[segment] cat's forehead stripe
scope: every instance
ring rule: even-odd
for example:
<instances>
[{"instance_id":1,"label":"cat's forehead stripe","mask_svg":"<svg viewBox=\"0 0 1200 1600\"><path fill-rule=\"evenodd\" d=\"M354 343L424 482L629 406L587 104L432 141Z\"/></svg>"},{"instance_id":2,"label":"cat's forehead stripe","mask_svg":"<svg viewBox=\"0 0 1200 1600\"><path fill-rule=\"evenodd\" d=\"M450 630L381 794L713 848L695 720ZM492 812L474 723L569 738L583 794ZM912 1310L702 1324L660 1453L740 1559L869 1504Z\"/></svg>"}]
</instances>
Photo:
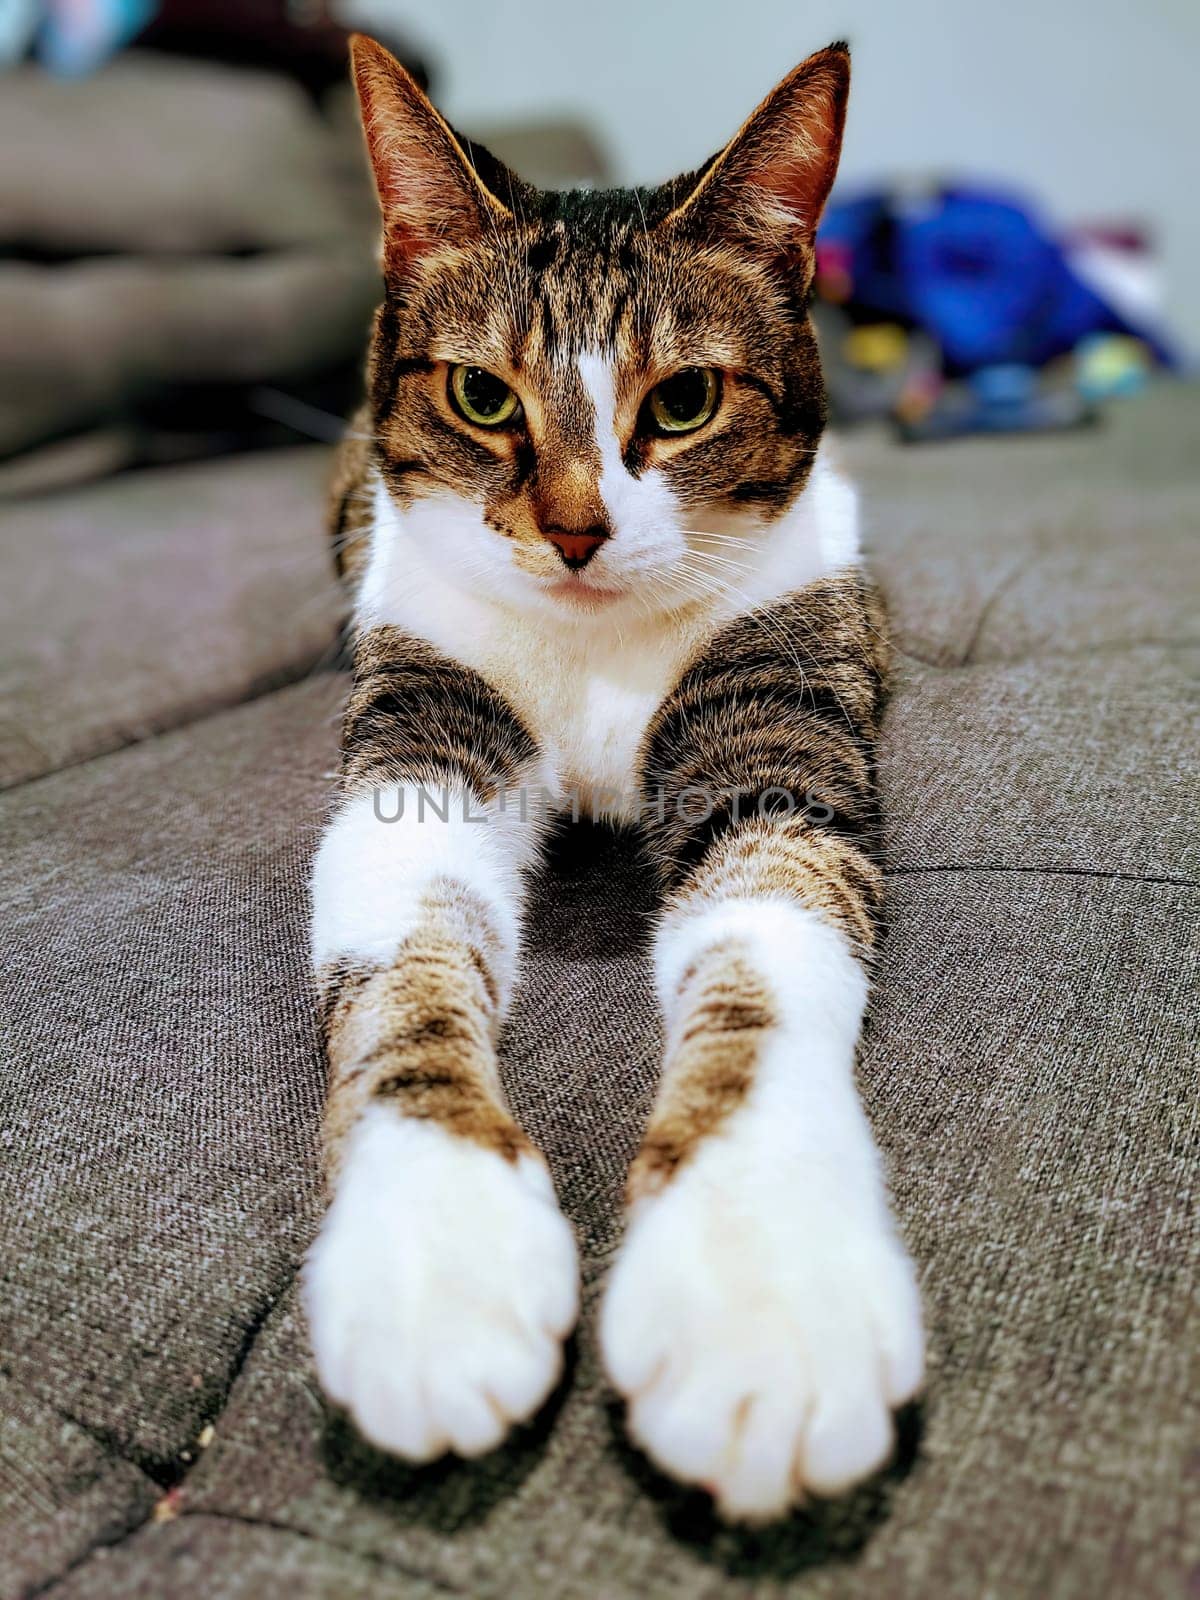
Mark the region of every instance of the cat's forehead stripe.
<instances>
[{"instance_id":1,"label":"cat's forehead stripe","mask_svg":"<svg viewBox=\"0 0 1200 1600\"><path fill-rule=\"evenodd\" d=\"M583 351L579 357L578 370L581 385L588 398L600 468L597 489L604 506L607 520L614 524L620 521L622 492L621 483L628 475L622 461L615 420L616 392L612 361L597 351Z\"/></svg>"}]
</instances>

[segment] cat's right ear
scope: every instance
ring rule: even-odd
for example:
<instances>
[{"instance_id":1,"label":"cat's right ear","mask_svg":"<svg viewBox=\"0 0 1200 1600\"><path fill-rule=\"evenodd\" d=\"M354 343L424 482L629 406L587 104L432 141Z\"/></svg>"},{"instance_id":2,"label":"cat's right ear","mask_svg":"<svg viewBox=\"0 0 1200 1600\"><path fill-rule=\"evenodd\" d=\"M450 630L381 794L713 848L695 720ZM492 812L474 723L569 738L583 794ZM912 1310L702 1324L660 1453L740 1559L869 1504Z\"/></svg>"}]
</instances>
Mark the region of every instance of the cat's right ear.
<instances>
[{"instance_id":1,"label":"cat's right ear","mask_svg":"<svg viewBox=\"0 0 1200 1600\"><path fill-rule=\"evenodd\" d=\"M350 39L351 62L369 154L383 215L384 269L401 270L438 245L467 243L502 221L511 220L512 213L483 185L454 133L404 67L382 45L358 33Z\"/></svg>"},{"instance_id":2,"label":"cat's right ear","mask_svg":"<svg viewBox=\"0 0 1200 1600\"><path fill-rule=\"evenodd\" d=\"M777 86L728 144L703 170L690 193L667 219L668 224L690 227L709 237L728 236L755 253L811 273L817 224L837 171L850 81L850 58L847 44L837 43L808 57Z\"/></svg>"}]
</instances>

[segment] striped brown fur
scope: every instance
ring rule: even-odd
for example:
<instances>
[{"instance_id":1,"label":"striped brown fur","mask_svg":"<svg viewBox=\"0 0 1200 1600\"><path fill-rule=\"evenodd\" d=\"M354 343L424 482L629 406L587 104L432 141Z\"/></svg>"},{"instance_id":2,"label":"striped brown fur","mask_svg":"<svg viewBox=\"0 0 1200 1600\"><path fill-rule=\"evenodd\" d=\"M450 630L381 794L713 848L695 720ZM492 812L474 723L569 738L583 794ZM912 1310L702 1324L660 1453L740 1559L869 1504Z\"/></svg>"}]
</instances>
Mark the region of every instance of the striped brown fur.
<instances>
[{"instance_id":1,"label":"striped brown fur","mask_svg":"<svg viewBox=\"0 0 1200 1600\"><path fill-rule=\"evenodd\" d=\"M823 579L762 614L742 616L712 640L664 703L648 730L644 748L644 807L650 821L649 844L668 894L667 923L726 900L782 899L809 907L841 929L864 960L872 955L882 898L874 756L888 663L882 606L859 573ZM676 997L683 1021L669 1045L660 1095L629 1182L631 1199L662 1185L701 1142L716 1131L749 1091L759 1050L772 1022L771 1001L751 967L733 950L717 949L707 958L704 973L687 973ZM714 805L711 816L680 816L689 789L700 795L738 797ZM785 790L798 805L791 815L759 804L773 790Z\"/></svg>"},{"instance_id":2,"label":"striped brown fur","mask_svg":"<svg viewBox=\"0 0 1200 1600\"><path fill-rule=\"evenodd\" d=\"M664 1186L700 1140L713 1135L751 1092L763 1039L777 1023L771 996L737 944L712 947L681 981L682 1025L668 1044L668 1067L663 1086L629 1176L627 1192L631 1202Z\"/></svg>"},{"instance_id":3,"label":"striped brown fur","mask_svg":"<svg viewBox=\"0 0 1200 1600\"><path fill-rule=\"evenodd\" d=\"M423 917L387 967L340 966L318 975L323 1039L330 1073L325 1133L328 1168L335 1176L342 1144L370 1101L393 1103L406 1116L436 1122L450 1131L512 1159L531 1147L504 1106L496 1067L495 1034L498 1022L498 986L495 978L496 942L485 908L456 886L448 883L426 894Z\"/></svg>"},{"instance_id":4,"label":"striped brown fur","mask_svg":"<svg viewBox=\"0 0 1200 1600\"><path fill-rule=\"evenodd\" d=\"M794 835L837 835L869 859L877 847L878 821L873 759L888 665L882 606L860 573L849 572L815 582L781 604L737 618L712 639L656 713L644 741L642 761L644 813L652 819L651 847L665 886L679 889L720 838L770 811L773 824ZM688 799L689 789L712 799L712 815Z\"/></svg>"},{"instance_id":5,"label":"striped brown fur","mask_svg":"<svg viewBox=\"0 0 1200 1600\"><path fill-rule=\"evenodd\" d=\"M534 739L504 696L476 672L394 627L377 627L359 637L354 651L354 681L343 721L343 783L348 789L409 782L464 787L477 802L487 802L502 788L514 785L537 753Z\"/></svg>"},{"instance_id":6,"label":"striped brown fur","mask_svg":"<svg viewBox=\"0 0 1200 1600\"><path fill-rule=\"evenodd\" d=\"M390 1101L407 1116L427 1119L512 1158L530 1147L504 1107L496 1073L493 1037L498 1023L497 941L485 911L460 887L448 881L427 891L421 923L402 944L390 966L369 971L344 966L319 975L324 1041L331 1077L325 1132L331 1167L346 1135L371 1099ZM432 803L478 806L516 782L536 754L536 743L504 697L480 675L394 627L377 627L358 636L354 653L354 677L343 723L342 782L347 793L404 784L427 786Z\"/></svg>"},{"instance_id":7,"label":"striped brown fur","mask_svg":"<svg viewBox=\"0 0 1200 1600\"><path fill-rule=\"evenodd\" d=\"M373 518L369 482L374 459L372 414L369 404L364 403L349 423L336 452L334 469L329 486L327 521L331 539L335 568L339 576L348 581L360 579L366 561Z\"/></svg>"}]
</instances>

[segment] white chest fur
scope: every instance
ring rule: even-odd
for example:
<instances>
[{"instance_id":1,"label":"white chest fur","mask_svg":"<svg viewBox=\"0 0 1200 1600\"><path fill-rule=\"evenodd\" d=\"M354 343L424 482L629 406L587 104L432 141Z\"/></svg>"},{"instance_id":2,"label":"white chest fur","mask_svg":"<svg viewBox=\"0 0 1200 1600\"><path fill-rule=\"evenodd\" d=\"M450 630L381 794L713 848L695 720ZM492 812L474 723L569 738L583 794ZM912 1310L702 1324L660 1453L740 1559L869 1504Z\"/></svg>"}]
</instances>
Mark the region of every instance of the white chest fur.
<instances>
[{"instance_id":1,"label":"white chest fur","mask_svg":"<svg viewBox=\"0 0 1200 1600\"><path fill-rule=\"evenodd\" d=\"M472 667L502 692L534 735L542 752L542 780L560 801L576 795L583 809L620 815L634 775L638 748L650 718L682 671L706 627L697 618L689 625L642 625L608 633L594 625L549 627L425 573L412 585L400 581L397 566L410 553L386 535L376 542L359 607L360 625L391 624L425 640L459 663Z\"/></svg>"},{"instance_id":2,"label":"white chest fur","mask_svg":"<svg viewBox=\"0 0 1200 1600\"><path fill-rule=\"evenodd\" d=\"M671 614L608 621L605 616L549 618L491 597L484 585L464 582L453 553L468 530L466 506L445 507L445 539L431 540L427 508L419 532L376 482L376 524L369 561L358 599L357 620L361 628L390 624L423 639L453 659L476 670L505 695L536 738L543 755L542 780L560 799L577 796L582 809L619 816L629 813L639 747L654 712L705 640L734 615L766 604L854 561L858 555L855 494L826 461L819 461L798 504L758 542L748 544L738 591Z\"/></svg>"}]
</instances>

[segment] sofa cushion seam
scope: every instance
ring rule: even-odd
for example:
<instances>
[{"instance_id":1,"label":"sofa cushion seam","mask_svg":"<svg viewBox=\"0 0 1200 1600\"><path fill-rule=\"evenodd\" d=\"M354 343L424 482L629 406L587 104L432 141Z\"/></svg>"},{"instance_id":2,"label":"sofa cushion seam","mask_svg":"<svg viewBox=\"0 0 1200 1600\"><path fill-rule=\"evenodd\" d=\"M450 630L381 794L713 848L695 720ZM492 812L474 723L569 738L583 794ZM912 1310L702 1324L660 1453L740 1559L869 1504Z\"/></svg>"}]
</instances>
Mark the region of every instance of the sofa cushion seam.
<instances>
[{"instance_id":1,"label":"sofa cushion seam","mask_svg":"<svg viewBox=\"0 0 1200 1600\"><path fill-rule=\"evenodd\" d=\"M964 874L968 875L1007 874L1038 876L1065 876L1153 885L1173 886L1193 890L1200 890L1200 881L1170 874L1148 874L1109 869L1075 866L1058 866L1046 864L989 864L964 862L933 865L889 866L884 869L885 877L919 876L925 874Z\"/></svg>"}]
</instances>

